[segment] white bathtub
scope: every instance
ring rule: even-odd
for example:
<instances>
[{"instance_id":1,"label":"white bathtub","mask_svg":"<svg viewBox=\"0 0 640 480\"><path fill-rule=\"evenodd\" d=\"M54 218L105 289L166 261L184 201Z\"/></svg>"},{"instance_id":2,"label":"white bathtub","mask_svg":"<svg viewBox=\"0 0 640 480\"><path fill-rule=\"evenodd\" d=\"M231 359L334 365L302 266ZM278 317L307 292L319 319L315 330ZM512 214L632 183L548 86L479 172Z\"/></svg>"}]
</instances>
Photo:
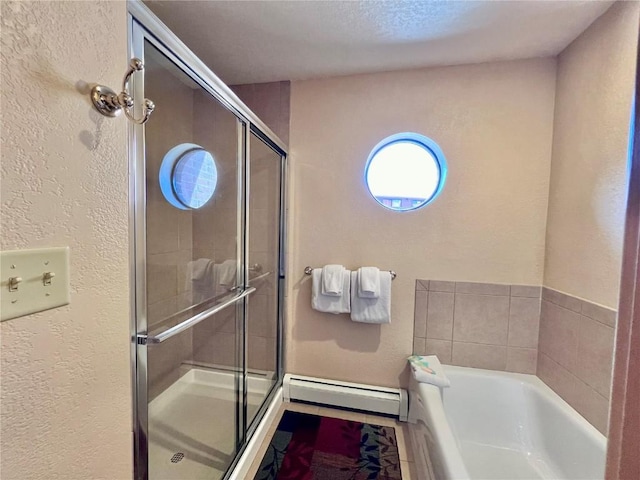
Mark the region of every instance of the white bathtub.
<instances>
[{"instance_id":1,"label":"white bathtub","mask_svg":"<svg viewBox=\"0 0 640 480\"><path fill-rule=\"evenodd\" d=\"M572 480L604 479L606 438L539 379L535 376L450 366L444 366L452 386L441 393L439 388L411 380L409 426L419 479L447 480L452 479L497 480L535 479Z\"/></svg>"}]
</instances>

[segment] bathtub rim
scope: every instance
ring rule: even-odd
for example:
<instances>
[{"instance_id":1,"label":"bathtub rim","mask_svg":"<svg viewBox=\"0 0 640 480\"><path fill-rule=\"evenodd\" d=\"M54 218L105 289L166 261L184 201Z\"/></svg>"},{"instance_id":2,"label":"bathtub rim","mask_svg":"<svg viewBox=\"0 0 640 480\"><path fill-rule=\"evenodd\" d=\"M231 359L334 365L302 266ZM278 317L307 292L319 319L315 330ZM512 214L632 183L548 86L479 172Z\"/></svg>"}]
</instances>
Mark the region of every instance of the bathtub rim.
<instances>
[{"instance_id":1,"label":"bathtub rim","mask_svg":"<svg viewBox=\"0 0 640 480\"><path fill-rule=\"evenodd\" d=\"M536 390L544 397L556 404L570 419L580 427L584 429L585 433L600 445L606 453L607 446L607 437L602 433L564 399L536 375L492 370L469 367L456 366L452 365L443 365L444 373L448 375L459 373L469 373L479 376L489 376L507 378L514 380L527 385Z\"/></svg>"},{"instance_id":2,"label":"bathtub rim","mask_svg":"<svg viewBox=\"0 0 640 480\"><path fill-rule=\"evenodd\" d=\"M412 375L409 388L421 398L424 407L428 411L424 413L433 423L433 434L438 444L442 462L448 479L462 479L467 480L471 478L468 472L458 445L458 440L454 434L445 412L441 388L430 384L416 382ZM605 454L607 449L607 438L595 427L538 377L535 375L450 365L442 365L446 375L455 378L456 373L478 377L495 377L508 379L524 385L529 389L536 391L544 398L556 405L567 418L600 446ZM452 378L452 384L451 388L455 388L455 380Z\"/></svg>"}]
</instances>

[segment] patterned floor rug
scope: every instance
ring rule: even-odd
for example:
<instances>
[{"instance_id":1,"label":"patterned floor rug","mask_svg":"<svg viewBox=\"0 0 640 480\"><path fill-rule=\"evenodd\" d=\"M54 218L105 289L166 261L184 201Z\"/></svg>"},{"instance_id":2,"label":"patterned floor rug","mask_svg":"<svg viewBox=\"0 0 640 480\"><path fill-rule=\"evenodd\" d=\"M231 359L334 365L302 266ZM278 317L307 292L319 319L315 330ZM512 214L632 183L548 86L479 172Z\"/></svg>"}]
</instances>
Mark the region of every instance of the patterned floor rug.
<instances>
[{"instance_id":1,"label":"patterned floor rug","mask_svg":"<svg viewBox=\"0 0 640 480\"><path fill-rule=\"evenodd\" d=\"M288 411L285 411L262 461L254 480L401 480L400 462L394 428Z\"/></svg>"}]
</instances>

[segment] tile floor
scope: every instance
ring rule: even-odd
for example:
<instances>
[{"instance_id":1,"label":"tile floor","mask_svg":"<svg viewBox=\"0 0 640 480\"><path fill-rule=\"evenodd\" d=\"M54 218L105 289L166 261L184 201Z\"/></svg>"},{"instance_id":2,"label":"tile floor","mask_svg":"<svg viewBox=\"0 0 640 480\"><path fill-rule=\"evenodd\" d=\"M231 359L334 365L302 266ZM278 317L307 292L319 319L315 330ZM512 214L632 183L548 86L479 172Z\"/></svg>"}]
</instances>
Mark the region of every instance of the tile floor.
<instances>
[{"instance_id":1,"label":"tile floor","mask_svg":"<svg viewBox=\"0 0 640 480\"><path fill-rule=\"evenodd\" d=\"M247 475L245 480L253 480L272 437L275 431L284 411L288 410L354 421L365 422L385 426L394 426L397 440L403 480L417 480L414 461L409 442L409 435L408 428L406 423L399 422L391 418L318 406L296 403L285 403L280 409L275 420L268 430L264 441L260 447Z\"/></svg>"}]
</instances>

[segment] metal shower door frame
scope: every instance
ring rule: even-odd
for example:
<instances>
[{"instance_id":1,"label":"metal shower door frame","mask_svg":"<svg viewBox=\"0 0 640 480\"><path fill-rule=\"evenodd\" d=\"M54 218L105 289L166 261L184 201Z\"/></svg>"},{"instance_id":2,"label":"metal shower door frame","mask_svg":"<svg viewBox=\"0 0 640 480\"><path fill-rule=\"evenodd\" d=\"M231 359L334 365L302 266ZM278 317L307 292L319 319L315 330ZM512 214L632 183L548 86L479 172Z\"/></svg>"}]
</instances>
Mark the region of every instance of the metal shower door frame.
<instances>
[{"instance_id":1,"label":"metal shower door frame","mask_svg":"<svg viewBox=\"0 0 640 480\"><path fill-rule=\"evenodd\" d=\"M283 373L283 337L285 263L284 258L285 249L286 215L285 183L287 166L287 147L222 81L139 0L128 0L128 58L137 57L144 61L144 41L149 42L238 118L239 177L238 182L238 238L242 239L238 246L238 260L244 262L242 285L246 289L248 281L248 205L250 189L248 174L250 160L249 143L251 134L255 134L277 153L281 159L279 241L277 353L277 379L256 416L256 420L260 419L273 396L282 383ZM129 123L129 221L130 263L130 315L134 458L134 479L139 480L148 480L148 438L147 345L139 343L139 338L147 335L146 288L146 213L145 162L145 126ZM243 301L242 350L242 371L240 388L242 397L242 432L238 432L238 453L225 478L229 475L257 426L257 420L251 426L246 424L247 395L247 301L245 296L237 302ZM133 76L132 89L134 98L144 98L144 71Z\"/></svg>"}]
</instances>

